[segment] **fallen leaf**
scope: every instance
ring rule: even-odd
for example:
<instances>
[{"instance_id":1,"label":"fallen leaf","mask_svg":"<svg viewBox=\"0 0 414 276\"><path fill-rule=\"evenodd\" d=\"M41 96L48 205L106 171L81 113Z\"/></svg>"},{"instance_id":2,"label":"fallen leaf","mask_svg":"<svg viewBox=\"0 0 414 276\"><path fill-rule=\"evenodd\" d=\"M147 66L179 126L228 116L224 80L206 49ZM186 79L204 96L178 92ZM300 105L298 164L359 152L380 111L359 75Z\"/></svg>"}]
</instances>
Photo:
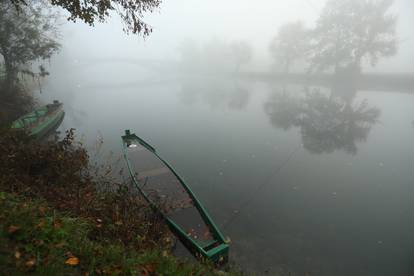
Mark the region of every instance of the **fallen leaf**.
<instances>
[{"instance_id":1,"label":"fallen leaf","mask_svg":"<svg viewBox=\"0 0 414 276\"><path fill-rule=\"evenodd\" d=\"M43 228L45 224L45 220L41 220L36 226L36 228L40 228L39 229Z\"/></svg>"},{"instance_id":2,"label":"fallen leaf","mask_svg":"<svg viewBox=\"0 0 414 276\"><path fill-rule=\"evenodd\" d=\"M62 242L57 244L54 246L57 248L63 248L65 246L65 242Z\"/></svg>"},{"instance_id":3,"label":"fallen leaf","mask_svg":"<svg viewBox=\"0 0 414 276\"><path fill-rule=\"evenodd\" d=\"M155 272L155 268L153 264L147 264L143 266L141 272L141 276L146 276L153 275Z\"/></svg>"},{"instance_id":4,"label":"fallen leaf","mask_svg":"<svg viewBox=\"0 0 414 276\"><path fill-rule=\"evenodd\" d=\"M55 220L54 223L54 227L55 229L59 229L63 226L62 225L61 221L57 220Z\"/></svg>"},{"instance_id":5,"label":"fallen leaf","mask_svg":"<svg viewBox=\"0 0 414 276\"><path fill-rule=\"evenodd\" d=\"M30 268L34 266L36 264L36 260L33 258L30 259L25 263L26 267Z\"/></svg>"},{"instance_id":6,"label":"fallen leaf","mask_svg":"<svg viewBox=\"0 0 414 276\"><path fill-rule=\"evenodd\" d=\"M12 226L9 226L8 231L8 233L12 234L19 230L21 228L19 227L14 225L10 225Z\"/></svg>"},{"instance_id":7,"label":"fallen leaf","mask_svg":"<svg viewBox=\"0 0 414 276\"><path fill-rule=\"evenodd\" d=\"M42 206L41 205L38 209L41 214L44 215L46 211L46 208Z\"/></svg>"},{"instance_id":8,"label":"fallen leaf","mask_svg":"<svg viewBox=\"0 0 414 276\"><path fill-rule=\"evenodd\" d=\"M20 259L21 255L22 254L18 251L16 251L14 255L16 259Z\"/></svg>"},{"instance_id":9,"label":"fallen leaf","mask_svg":"<svg viewBox=\"0 0 414 276\"><path fill-rule=\"evenodd\" d=\"M44 243L44 241L42 240L36 240L33 242L37 245L43 245Z\"/></svg>"},{"instance_id":10,"label":"fallen leaf","mask_svg":"<svg viewBox=\"0 0 414 276\"><path fill-rule=\"evenodd\" d=\"M65 263L72 266L75 266L79 264L79 259L76 257L71 257L67 259Z\"/></svg>"}]
</instances>

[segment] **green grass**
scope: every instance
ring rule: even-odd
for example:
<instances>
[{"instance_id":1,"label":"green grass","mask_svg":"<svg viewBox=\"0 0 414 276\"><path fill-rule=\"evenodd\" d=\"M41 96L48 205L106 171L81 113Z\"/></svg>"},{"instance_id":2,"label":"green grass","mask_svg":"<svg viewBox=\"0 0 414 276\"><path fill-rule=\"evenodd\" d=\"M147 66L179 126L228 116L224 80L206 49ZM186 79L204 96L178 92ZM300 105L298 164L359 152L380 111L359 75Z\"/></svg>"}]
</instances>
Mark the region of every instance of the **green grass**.
<instances>
[{"instance_id":1,"label":"green grass","mask_svg":"<svg viewBox=\"0 0 414 276\"><path fill-rule=\"evenodd\" d=\"M3 275L24 275L28 274L39 275L169 275L211 275L224 274L216 271L210 266L179 261L166 251L151 249L139 251L111 241L94 240L92 233L93 226L85 220L73 217L50 208L44 201L31 199L0 191L0 270ZM67 264L71 260L76 260L73 265Z\"/></svg>"}]
</instances>

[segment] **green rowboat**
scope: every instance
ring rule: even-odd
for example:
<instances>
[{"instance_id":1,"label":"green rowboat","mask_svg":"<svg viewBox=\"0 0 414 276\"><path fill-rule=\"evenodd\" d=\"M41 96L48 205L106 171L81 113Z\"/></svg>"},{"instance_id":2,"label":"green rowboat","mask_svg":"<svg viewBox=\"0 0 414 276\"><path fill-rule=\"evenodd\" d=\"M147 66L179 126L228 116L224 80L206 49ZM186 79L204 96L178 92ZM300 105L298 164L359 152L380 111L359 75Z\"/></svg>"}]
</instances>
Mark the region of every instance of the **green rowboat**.
<instances>
[{"instance_id":1,"label":"green rowboat","mask_svg":"<svg viewBox=\"0 0 414 276\"><path fill-rule=\"evenodd\" d=\"M59 126L64 117L63 104L55 100L52 104L48 104L40 107L29 113L24 115L13 122L11 126L12 129L20 131L25 131L28 135L37 139L41 139L51 131Z\"/></svg>"},{"instance_id":2,"label":"green rowboat","mask_svg":"<svg viewBox=\"0 0 414 276\"><path fill-rule=\"evenodd\" d=\"M154 209L160 213L165 219L171 230L194 255L200 259L207 259L215 263L221 264L227 262L228 258L229 246L205 209L190 188L168 163L159 156L154 148L142 139L126 130L124 136L122 136L123 152L132 181L138 190Z\"/></svg>"}]
</instances>

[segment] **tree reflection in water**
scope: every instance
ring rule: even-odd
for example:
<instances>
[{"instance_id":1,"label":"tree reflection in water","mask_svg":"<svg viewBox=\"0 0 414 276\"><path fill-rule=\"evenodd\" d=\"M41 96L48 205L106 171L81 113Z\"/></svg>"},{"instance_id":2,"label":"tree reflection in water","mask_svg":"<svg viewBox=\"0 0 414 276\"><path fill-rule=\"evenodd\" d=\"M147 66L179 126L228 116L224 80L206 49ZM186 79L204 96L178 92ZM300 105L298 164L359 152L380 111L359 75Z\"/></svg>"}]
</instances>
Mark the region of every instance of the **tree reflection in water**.
<instances>
[{"instance_id":1,"label":"tree reflection in water","mask_svg":"<svg viewBox=\"0 0 414 276\"><path fill-rule=\"evenodd\" d=\"M305 87L305 92L298 96L294 96L283 88L281 92L274 93L269 100L264 106L265 112L269 117L271 122L275 127L287 130L292 127L299 127L304 147L311 153L330 153L336 150L343 150L348 153L353 154L357 154L357 149L356 142L365 141L371 128L377 121L381 111L377 108L369 106L366 100L359 102L354 102L355 91L351 91L344 96L343 90L338 94L336 89L332 89L329 93L324 93L319 89L310 90Z\"/></svg>"}]
</instances>

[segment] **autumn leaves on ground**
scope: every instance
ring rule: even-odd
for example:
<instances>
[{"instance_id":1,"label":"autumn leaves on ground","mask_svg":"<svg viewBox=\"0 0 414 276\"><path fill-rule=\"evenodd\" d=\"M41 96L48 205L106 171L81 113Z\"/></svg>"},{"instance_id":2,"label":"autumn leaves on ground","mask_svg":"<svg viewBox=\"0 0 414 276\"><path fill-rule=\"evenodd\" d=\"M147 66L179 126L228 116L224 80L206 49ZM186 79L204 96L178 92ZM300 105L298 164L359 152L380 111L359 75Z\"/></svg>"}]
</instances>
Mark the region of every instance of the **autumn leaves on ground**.
<instances>
[{"instance_id":1,"label":"autumn leaves on ground","mask_svg":"<svg viewBox=\"0 0 414 276\"><path fill-rule=\"evenodd\" d=\"M170 254L175 240L162 220L125 183L119 183L107 177L92 175L87 152L75 142L73 131L68 131L65 138L57 142L38 143L21 134L3 130L0 136L0 269L3 275L15 275L31 273L37 275L178 275L206 275L219 273L210 266L180 261Z\"/></svg>"}]
</instances>

